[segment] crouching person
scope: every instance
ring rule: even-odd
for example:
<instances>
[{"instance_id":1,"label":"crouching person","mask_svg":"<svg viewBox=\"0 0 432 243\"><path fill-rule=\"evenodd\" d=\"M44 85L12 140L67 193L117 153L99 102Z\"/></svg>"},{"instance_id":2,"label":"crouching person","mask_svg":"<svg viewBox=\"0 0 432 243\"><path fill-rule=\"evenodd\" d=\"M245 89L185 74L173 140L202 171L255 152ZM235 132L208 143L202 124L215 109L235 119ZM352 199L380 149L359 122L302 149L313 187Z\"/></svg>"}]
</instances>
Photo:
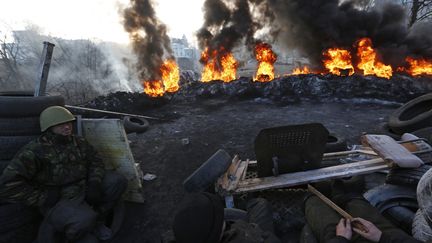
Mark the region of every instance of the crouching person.
<instances>
[{"instance_id":1,"label":"crouching person","mask_svg":"<svg viewBox=\"0 0 432 243\"><path fill-rule=\"evenodd\" d=\"M102 224L103 218L113 207L121 197L127 186L127 180L120 173L105 170L101 159L93 148L84 138L76 137L72 134L72 122L76 119L66 108L58 106L53 106L44 110L40 116L41 136L23 147L16 155L0 177L0 197L10 203L24 203L29 206L38 207L44 217L43 221L40 227L37 242L42 243L60 242L59 237L65 238L70 242L96 242L110 237L109 229Z\"/></svg>"},{"instance_id":2,"label":"crouching person","mask_svg":"<svg viewBox=\"0 0 432 243\"><path fill-rule=\"evenodd\" d=\"M230 222L224 221L224 208L220 197L213 194L204 193L190 195L183 203L175 217L173 228L176 243L222 243L235 242L239 243L243 242L258 243L280 243L280 241L274 234L274 229L271 209L269 203L263 199L253 199L248 202L247 209L247 220L237 220Z\"/></svg>"}]
</instances>

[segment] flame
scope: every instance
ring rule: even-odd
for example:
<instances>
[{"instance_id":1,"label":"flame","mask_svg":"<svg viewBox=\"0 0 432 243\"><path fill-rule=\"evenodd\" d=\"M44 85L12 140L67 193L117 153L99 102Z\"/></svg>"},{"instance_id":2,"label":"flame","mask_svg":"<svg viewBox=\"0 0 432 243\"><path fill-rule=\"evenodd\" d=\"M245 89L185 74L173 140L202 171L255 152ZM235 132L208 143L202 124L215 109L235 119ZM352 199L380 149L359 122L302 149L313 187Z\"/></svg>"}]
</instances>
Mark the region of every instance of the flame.
<instances>
[{"instance_id":1,"label":"flame","mask_svg":"<svg viewBox=\"0 0 432 243\"><path fill-rule=\"evenodd\" d=\"M368 38L363 38L358 41L358 47L357 54L360 60L357 66L360 70L363 70L363 75L376 75L377 77L381 77L389 79L392 75L392 68L390 65L386 65L381 62L377 59L377 55L375 51L372 47L372 41Z\"/></svg>"},{"instance_id":2,"label":"flame","mask_svg":"<svg viewBox=\"0 0 432 243\"><path fill-rule=\"evenodd\" d=\"M225 48L221 47L219 52L214 49L210 56L208 47L202 52L200 61L204 63L204 68L203 66L201 81L204 82L208 82L214 80L223 80L224 82L228 82L232 81L236 79L237 69L238 64L231 52L225 52ZM221 54L220 61L220 65L218 65L217 58Z\"/></svg>"},{"instance_id":3,"label":"flame","mask_svg":"<svg viewBox=\"0 0 432 243\"><path fill-rule=\"evenodd\" d=\"M272 80L275 78L274 69L274 63L275 63L277 59L277 55L272 51L272 46L266 43L258 43L255 47L255 52L256 60L259 62L258 69L254 78L254 81L267 82Z\"/></svg>"},{"instance_id":4,"label":"flame","mask_svg":"<svg viewBox=\"0 0 432 243\"><path fill-rule=\"evenodd\" d=\"M349 73L343 75L350 75L354 74L354 68L351 61L351 55L349 51L344 49L333 48L329 48L331 49L326 50L323 54L325 58L323 61L325 68L329 70L330 73L337 75L342 75L342 73L347 72Z\"/></svg>"},{"instance_id":5,"label":"flame","mask_svg":"<svg viewBox=\"0 0 432 243\"><path fill-rule=\"evenodd\" d=\"M179 68L176 63L174 59L169 59L163 63L160 69L162 75L162 79L165 91L172 93L178 91L179 89L179 85L180 75Z\"/></svg>"},{"instance_id":6,"label":"flame","mask_svg":"<svg viewBox=\"0 0 432 243\"><path fill-rule=\"evenodd\" d=\"M432 75L432 60L429 61L424 59L415 59L411 57L407 57L406 60L409 63L410 67L408 70L404 70L413 76L416 76L424 74L427 75Z\"/></svg>"},{"instance_id":7,"label":"flame","mask_svg":"<svg viewBox=\"0 0 432 243\"><path fill-rule=\"evenodd\" d=\"M304 68L297 68L292 71L292 75L308 74L313 73L307 66L302 67Z\"/></svg>"},{"instance_id":8,"label":"flame","mask_svg":"<svg viewBox=\"0 0 432 243\"><path fill-rule=\"evenodd\" d=\"M148 95L152 97L156 97L163 96L165 92L164 89L163 82L160 80L154 80L150 81L148 80L143 82L144 88L144 92Z\"/></svg>"},{"instance_id":9,"label":"flame","mask_svg":"<svg viewBox=\"0 0 432 243\"><path fill-rule=\"evenodd\" d=\"M164 62L160 67L160 71L162 78L161 80L148 80L143 82L144 88L144 92L148 95L152 97L156 97L163 96L166 91L171 93L175 92L179 90L179 85L180 75L179 68L174 59L169 59Z\"/></svg>"}]
</instances>

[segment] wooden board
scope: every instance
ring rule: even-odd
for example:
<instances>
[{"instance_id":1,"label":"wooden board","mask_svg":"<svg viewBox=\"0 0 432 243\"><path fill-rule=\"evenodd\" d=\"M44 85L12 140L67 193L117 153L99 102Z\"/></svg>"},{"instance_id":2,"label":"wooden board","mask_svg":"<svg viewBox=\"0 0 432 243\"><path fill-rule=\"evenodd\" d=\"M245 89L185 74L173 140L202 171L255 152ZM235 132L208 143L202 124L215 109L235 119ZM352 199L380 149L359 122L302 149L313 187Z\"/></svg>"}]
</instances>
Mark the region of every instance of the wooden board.
<instances>
[{"instance_id":1,"label":"wooden board","mask_svg":"<svg viewBox=\"0 0 432 243\"><path fill-rule=\"evenodd\" d=\"M380 158L374 159L328 167L312 170L283 174L276 177L268 177L248 179L240 181L236 189L231 191L232 194L237 194L245 192L259 191L268 189L288 187L306 184L326 180L370 173L387 169L392 166Z\"/></svg>"},{"instance_id":2,"label":"wooden board","mask_svg":"<svg viewBox=\"0 0 432 243\"><path fill-rule=\"evenodd\" d=\"M120 120L116 119L82 119L82 134L97 151L104 161L106 169L118 171L124 175L129 180L127 191L124 196L125 200L142 203L144 200L141 190L142 187L140 173L142 173L135 163L124 128Z\"/></svg>"},{"instance_id":3,"label":"wooden board","mask_svg":"<svg viewBox=\"0 0 432 243\"><path fill-rule=\"evenodd\" d=\"M414 155L406 148L398 143L390 137L386 135L376 135L368 134L362 136L361 140L364 145L368 145L382 158L386 161L390 163L396 163L399 167L410 168L416 168L424 164L421 159Z\"/></svg>"}]
</instances>

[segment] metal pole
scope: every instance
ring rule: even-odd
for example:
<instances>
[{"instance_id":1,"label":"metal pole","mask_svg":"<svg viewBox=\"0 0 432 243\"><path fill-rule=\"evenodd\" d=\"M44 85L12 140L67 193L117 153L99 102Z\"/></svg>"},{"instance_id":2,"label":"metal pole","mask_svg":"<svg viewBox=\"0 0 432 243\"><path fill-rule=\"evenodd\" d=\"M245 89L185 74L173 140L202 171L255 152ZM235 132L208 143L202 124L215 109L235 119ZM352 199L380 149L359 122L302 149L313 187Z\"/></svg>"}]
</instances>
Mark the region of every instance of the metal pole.
<instances>
[{"instance_id":1,"label":"metal pole","mask_svg":"<svg viewBox=\"0 0 432 243\"><path fill-rule=\"evenodd\" d=\"M43 41L44 46L39 67L40 72L37 81L36 79L35 91L34 96L44 96L46 93L46 88L49 71L53 50L53 49L55 45L49 42Z\"/></svg>"}]
</instances>

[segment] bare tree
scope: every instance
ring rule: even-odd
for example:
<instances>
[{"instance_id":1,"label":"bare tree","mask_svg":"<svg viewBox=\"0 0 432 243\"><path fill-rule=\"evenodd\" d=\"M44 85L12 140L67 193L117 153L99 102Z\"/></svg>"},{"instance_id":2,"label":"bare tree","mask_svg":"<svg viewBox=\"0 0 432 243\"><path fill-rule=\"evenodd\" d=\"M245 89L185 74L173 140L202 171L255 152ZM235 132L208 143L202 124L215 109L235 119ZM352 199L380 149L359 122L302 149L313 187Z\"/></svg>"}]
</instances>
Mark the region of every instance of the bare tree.
<instances>
[{"instance_id":1,"label":"bare tree","mask_svg":"<svg viewBox=\"0 0 432 243\"><path fill-rule=\"evenodd\" d=\"M411 26L416 22L432 18L432 0L401 0L401 3L405 6L407 6L410 10L409 26Z\"/></svg>"},{"instance_id":2,"label":"bare tree","mask_svg":"<svg viewBox=\"0 0 432 243\"><path fill-rule=\"evenodd\" d=\"M19 61L21 48L19 40L14 41L10 41L7 35L0 32L2 34L0 42L0 59L2 66L3 64L2 71L3 71L0 77L1 86L5 89L11 89L15 87L24 88L24 82L19 70Z\"/></svg>"}]
</instances>

